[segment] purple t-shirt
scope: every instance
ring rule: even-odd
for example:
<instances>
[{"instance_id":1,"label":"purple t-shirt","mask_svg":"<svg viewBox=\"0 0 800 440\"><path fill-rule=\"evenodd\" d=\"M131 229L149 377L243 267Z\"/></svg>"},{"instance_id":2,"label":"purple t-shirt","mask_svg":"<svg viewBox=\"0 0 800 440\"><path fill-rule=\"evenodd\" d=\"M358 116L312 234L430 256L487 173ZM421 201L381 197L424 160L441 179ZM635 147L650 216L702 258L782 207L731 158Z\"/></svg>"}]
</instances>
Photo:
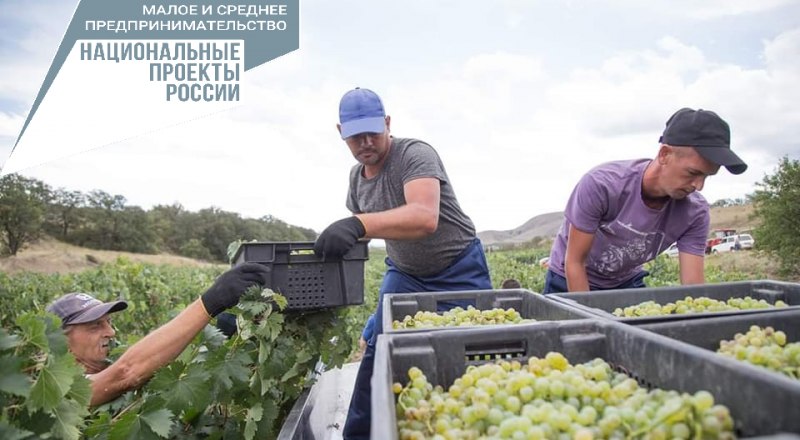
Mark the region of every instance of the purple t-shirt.
<instances>
[{"instance_id":1,"label":"purple t-shirt","mask_svg":"<svg viewBox=\"0 0 800 440\"><path fill-rule=\"evenodd\" d=\"M641 269L642 264L653 259L661 252L677 241L679 252L703 256L710 222L708 202L697 191L681 200L671 199L660 209L650 208L643 202L641 192L643 174L651 159L608 162L598 166L583 176L573 191L567 204L564 221L554 241L550 257L550 270L565 277L564 264L570 223L581 231L594 234L592 246L586 261L586 269L590 286L603 289L613 288L633 278Z\"/></svg>"}]
</instances>

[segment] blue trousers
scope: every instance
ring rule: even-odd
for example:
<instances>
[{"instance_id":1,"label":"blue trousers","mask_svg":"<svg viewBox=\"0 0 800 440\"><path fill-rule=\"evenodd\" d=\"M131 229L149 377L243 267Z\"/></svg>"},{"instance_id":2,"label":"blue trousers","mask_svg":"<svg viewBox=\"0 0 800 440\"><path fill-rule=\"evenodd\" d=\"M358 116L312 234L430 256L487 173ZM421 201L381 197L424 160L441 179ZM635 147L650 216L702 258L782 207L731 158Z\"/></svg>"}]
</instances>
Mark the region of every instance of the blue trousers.
<instances>
[{"instance_id":1,"label":"blue trousers","mask_svg":"<svg viewBox=\"0 0 800 440\"><path fill-rule=\"evenodd\" d=\"M476 238L456 259L451 265L440 273L425 277L419 277L407 274L399 270L390 259L386 258L386 271L379 292L379 300L374 322L374 328L359 367L347 417L343 432L344 440L365 440L370 438L371 404L371 380L374 366L375 346L378 335L382 333L382 311L384 295L394 293L404 293L471 290L484 290L492 288L488 267L481 242ZM468 305L459 301L438 303L438 311L445 311L457 306Z\"/></svg>"},{"instance_id":2,"label":"blue trousers","mask_svg":"<svg viewBox=\"0 0 800 440\"><path fill-rule=\"evenodd\" d=\"M555 293L568 292L567 283L566 278L550 270L548 270L546 274L545 283L543 291L544 294ZM590 286L590 290L606 290L617 289L640 288L647 287L642 279L650 274L646 271L640 271L636 276L615 287L606 289L601 289L596 287Z\"/></svg>"}]
</instances>

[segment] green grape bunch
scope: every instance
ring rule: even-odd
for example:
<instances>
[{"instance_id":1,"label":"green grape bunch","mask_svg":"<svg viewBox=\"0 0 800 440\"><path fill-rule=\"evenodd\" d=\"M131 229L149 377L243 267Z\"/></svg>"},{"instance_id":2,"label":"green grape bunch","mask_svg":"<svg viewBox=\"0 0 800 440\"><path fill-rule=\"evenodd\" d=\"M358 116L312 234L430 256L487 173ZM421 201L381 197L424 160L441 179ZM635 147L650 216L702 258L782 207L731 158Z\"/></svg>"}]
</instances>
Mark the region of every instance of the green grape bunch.
<instances>
[{"instance_id":1,"label":"green grape bunch","mask_svg":"<svg viewBox=\"0 0 800 440\"><path fill-rule=\"evenodd\" d=\"M758 300L748 296L741 298L731 298L726 301L722 301L706 297L693 298L687 295L684 299L662 305L652 300L623 308L617 308L612 312L615 316L628 318L632 317L657 316L676 314L685 314L711 312L720 312L738 310L750 310L772 308L783 308L789 306L783 301L779 300L773 305L762 299Z\"/></svg>"},{"instance_id":2,"label":"green grape bunch","mask_svg":"<svg viewBox=\"0 0 800 440\"><path fill-rule=\"evenodd\" d=\"M777 331L772 327L762 328L753 324L746 334L737 333L732 340L724 340L720 342L720 346L717 352L749 363L776 371L795 379L800 379L800 342L787 343L787 335L782 331Z\"/></svg>"},{"instance_id":3,"label":"green grape bunch","mask_svg":"<svg viewBox=\"0 0 800 440\"><path fill-rule=\"evenodd\" d=\"M394 320L392 325L394 330L442 327L485 325L508 324L518 324L526 322L533 322L533 319L523 319L519 313L512 308L505 309L499 308L495 308L487 310L479 310L469 305L466 310L460 307L455 308L440 314L435 312L423 311L418 311L414 316L406 315L402 321Z\"/></svg>"},{"instance_id":4,"label":"green grape bunch","mask_svg":"<svg viewBox=\"0 0 800 440\"><path fill-rule=\"evenodd\" d=\"M624 374L616 372L600 358L574 366L560 353L550 352L543 358L532 357L525 363L504 360L471 367L446 390L439 386L432 386L419 368L413 367L408 371L409 382L404 386L398 382L392 385L397 398L398 433L401 440L438 439L575 439L580 440L603 439L733 439L734 422L726 406L715 404L713 395L704 389L693 394L640 387L637 381Z\"/></svg>"}]
</instances>

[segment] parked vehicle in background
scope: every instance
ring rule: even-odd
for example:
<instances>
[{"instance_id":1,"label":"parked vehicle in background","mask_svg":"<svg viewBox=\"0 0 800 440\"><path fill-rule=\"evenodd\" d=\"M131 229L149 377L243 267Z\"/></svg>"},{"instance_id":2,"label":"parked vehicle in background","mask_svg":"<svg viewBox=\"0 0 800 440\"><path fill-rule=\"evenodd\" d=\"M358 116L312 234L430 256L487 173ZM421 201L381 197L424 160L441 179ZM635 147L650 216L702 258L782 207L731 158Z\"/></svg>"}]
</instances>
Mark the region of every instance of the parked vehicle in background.
<instances>
[{"instance_id":1,"label":"parked vehicle in background","mask_svg":"<svg viewBox=\"0 0 800 440\"><path fill-rule=\"evenodd\" d=\"M666 255L668 257L673 258L678 257L679 253L677 245L677 243L673 243L670 247L663 251L662 254Z\"/></svg>"},{"instance_id":2,"label":"parked vehicle in background","mask_svg":"<svg viewBox=\"0 0 800 440\"><path fill-rule=\"evenodd\" d=\"M707 240L706 246L705 253L708 254L712 253L712 248L717 245L722 243L726 237L735 236L736 230L734 229L716 229L712 232L713 236Z\"/></svg>"},{"instance_id":3,"label":"parked vehicle in background","mask_svg":"<svg viewBox=\"0 0 800 440\"><path fill-rule=\"evenodd\" d=\"M739 234L725 237L716 245L712 246L711 251L712 254L723 252L727 252L745 249L752 249L754 244L754 240L750 234Z\"/></svg>"},{"instance_id":4,"label":"parked vehicle in background","mask_svg":"<svg viewBox=\"0 0 800 440\"><path fill-rule=\"evenodd\" d=\"M741 248L742 249L752 249L754 245L754 238L749 234L739 234L739 240Z\"/></svg>"}]
</instances>

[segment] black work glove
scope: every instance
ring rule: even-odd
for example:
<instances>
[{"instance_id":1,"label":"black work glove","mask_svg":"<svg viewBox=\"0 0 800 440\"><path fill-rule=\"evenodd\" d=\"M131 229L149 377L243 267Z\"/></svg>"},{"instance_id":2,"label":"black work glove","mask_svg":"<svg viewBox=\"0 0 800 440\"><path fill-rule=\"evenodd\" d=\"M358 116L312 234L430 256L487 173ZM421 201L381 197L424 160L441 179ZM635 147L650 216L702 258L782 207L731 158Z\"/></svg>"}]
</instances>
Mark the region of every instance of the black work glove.
<instances>
[{"instance_id":1,"label":"black work glove","mask_svg":"<svg viewBox=\"0 0 800 440\"><path fill-rule=\"evenodd\" d=\"M366 233L365 227L357 217L352 216L337 221L328 226L320 235L314 245L314 252L317 257L332 258L340 258L355 245L359 238L363 237Z\"/></svg>"},{"instance_id":2,"label":"black work glove","mask_svg":"<svg viewBox=\"0 0 800 440\"><path fill-rule=\"evenodd\" d=\"M208 314L212 317L214 317L226 309L237 304L242 294L250 287L256 285L263 286L266 284L269 272L267 268L263 265L255 263L243 263L232 268L219 276L214 283L201 297L202 302Z\"/></svg>"}]
</instances>

